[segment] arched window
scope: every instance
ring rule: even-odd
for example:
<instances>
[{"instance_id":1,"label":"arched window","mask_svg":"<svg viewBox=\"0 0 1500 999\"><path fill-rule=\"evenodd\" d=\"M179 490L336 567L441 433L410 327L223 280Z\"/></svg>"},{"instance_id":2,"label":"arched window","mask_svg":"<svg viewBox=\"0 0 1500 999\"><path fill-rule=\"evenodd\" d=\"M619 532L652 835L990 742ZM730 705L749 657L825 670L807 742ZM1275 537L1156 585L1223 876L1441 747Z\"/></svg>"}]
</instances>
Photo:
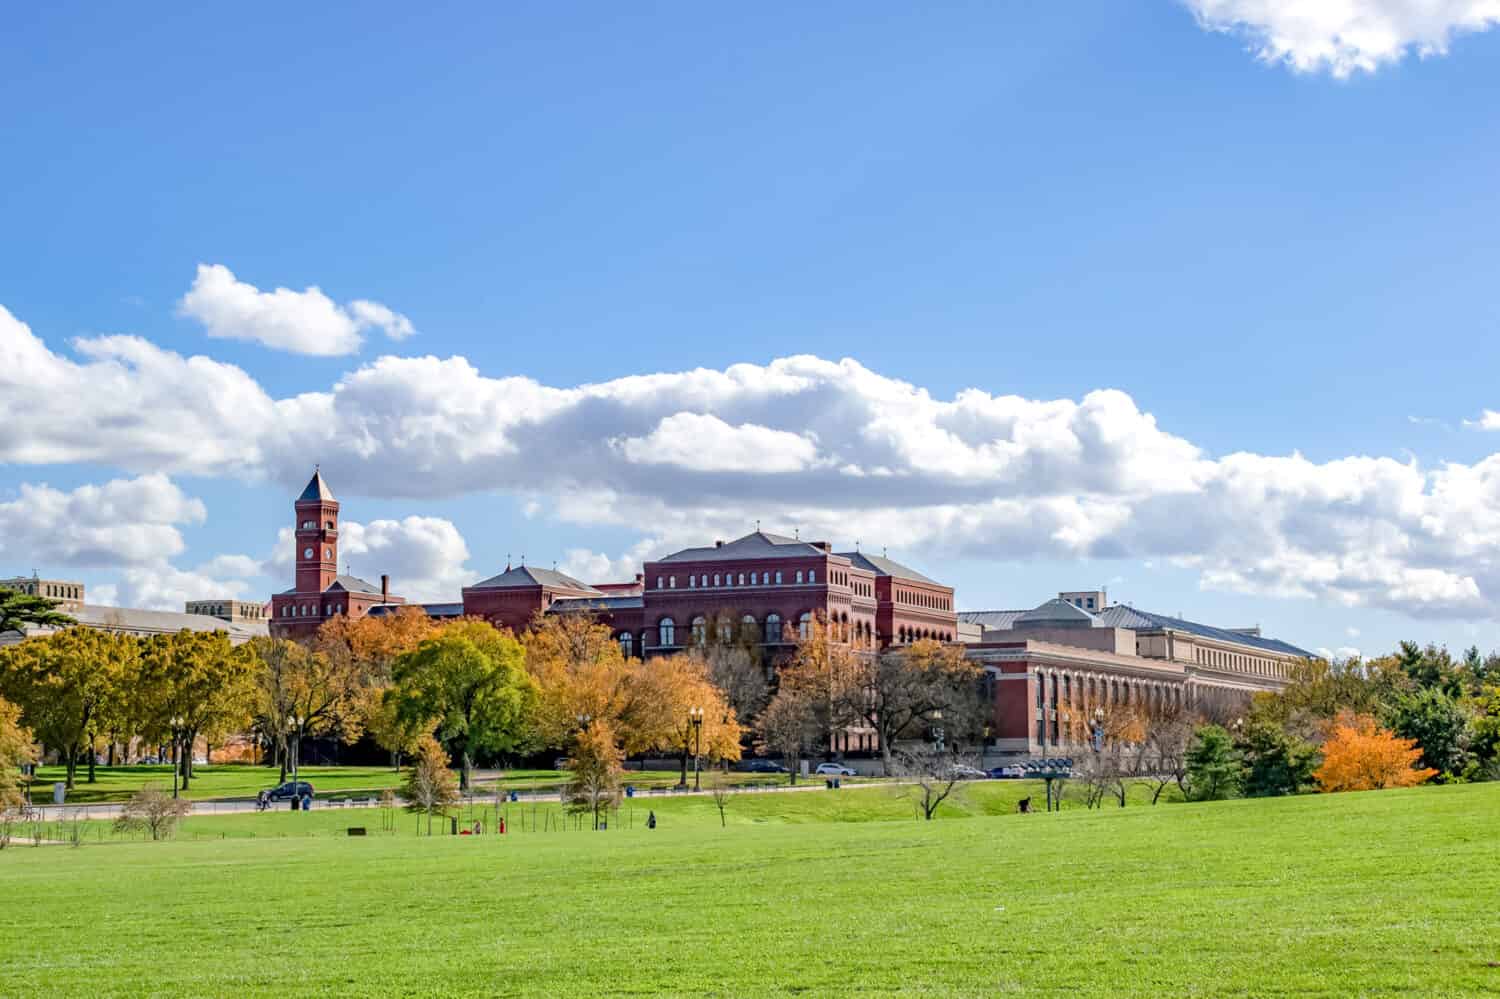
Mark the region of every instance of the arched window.
<instances>
[{"instance_id":1,"label":"arched window","mask_svg":"<svg viewBox=\"0 0 1500 999\"><path fill-rule=\"evenodd\" d=\"M663 577L659 575L656 579L656 589L663 589Z\"/></svg>"},{"instance_id":2,"label":"arched window","mask_svg":"<svg viewBox=\"0 0 1500 999\"><path fill-rule=\"evenodd\" d=\"M702 616L697 616L692 619L691 625L692 637L693 643L698 646L702 646L706 644L707 636L706 619Z\"/></svg>"},{"instance_id":3,"label":"arched window","mask_svg":"<svg viewBox=\"0 0 1500 999\"><path fill-rule=\"evenodd\" d=\"M747 641L755 641L758 637L759 630L756 618L752 615L747 614L741 619L742 634Z\"/></svg>"},{"instance_id":4,"label":"arched window","mask_svg":"<svg viewBox=\"0 0 1500 999\"><path fill-rule=\"evenodd\" d=\"M721 585L721 578L720 574L715 573L713 577L713 585L716 587Z\"/></svg>"},{"instance_id":5,"label":"arched window","mask_svg":"<svg viewBox=\"0 0 1500 999\"><path fill-rule=\"evenodd\" d=\"M746 578L744 573L739 573L738 578L738 582L741 586L745 585Z\"/></svg>"},{"instance_id":6,"label":"arched window","mask_svg":"<svg viewBox=\"0 0 1500 999\"><path fill-rule=\"evenodd\" d=\"M732 620L726 616L722 616L718 619L717 628L717 635L719 643L727 645L733 641L733 627Z\"/></svg>"},{"instance_id":7,"label":"arched window","mask_svg":"<svg viewBox=\"0 0 1500 999\"><path fill-rule=\"evenodd\" d=\"M675 576L668 576L668 588L675 588Z\"/></svg>"},{"instance_id":8,"label":"arched window","mask_svg":"<svg viewBox=\"0 0 1500 999\"><path fill-rule=\"evenodd\" d=\"M803 577L804 575L802 570L797 570L795 576L795 582L799 584L803 582Z\"/></svg>"},{"instance_id":9,"label":"arched window","mask_svg":"<svg viewBox=\"0 0 1500 999\"><path fill-rule=\"evenodd\" d=\"M779 643L782 639L782 620L777 613L769 613L766 618L764 624L765 642L769 644Z\"/></svg>"},{"instance_id":10,"label":"arched window","mask_svg":"<svg viewBox=\"0 0 1500 999\"><path fill-rule=\"evenodd\" d=\"M798 618L798 633L799 639L805 640L809 638L811 631L812 616L810 612L805 612Z\"/></svg>"},{"instance_id":11,"label":"arched window","mask_svg":"<svg viewBox=\"0 0 1500 999\"><path fill-rule=\"evenodd\" d=\"M690 575L688 583L689 588L692 588L696 587L697 579L696 575Z\"/></svg>"},{"instance_id":12,"label":"arched window","mask_svg":"<svg viewBox=\"0 0 1500 999\"><path fill-rule=\"evenodd\" d=\"M816 570L808 570L808 583L816 583Z\"/></svg>"},{"instance_id":13,"label":"arched window","mask_svg":"<svg viewBox=\"0 0 1500 999\"><path fill-rule=\"evenodd\" d=\"M782 572L778 570L775 574L775 582L777 585L781 585L783 581Z\"/></svg>"},{"instance_id":14,"label":"arched window","mask_svg":"<svg viewBox=\"0 0 1500 999\"><path fill-rule=\"evenodd\" d=\"M757 572L751 572L750 577L750 585L757 585L758 581Z\"/></svg>"},{"instance_id":15,"label":"arched window","mask_svg":"<svg viewBox=\"0 0 1500 999\"><path fill-rule=\"evenodd\" d=\"M658 628L658 632L659 644L663 646L670 646L675 645L675 625L672 618L668 617L660 620Z\"/></svg>"},{"instance_id":16,"label":"arched window","mask_svg":"<svg viewBox=\"0 0 1500 999\"><path fill-rule=\"evenodd\" d=\"M634 642L632 633L627 631L619 633L618 640L622 655L628 658L633 655Z\"/></svg>"}]
</instances>

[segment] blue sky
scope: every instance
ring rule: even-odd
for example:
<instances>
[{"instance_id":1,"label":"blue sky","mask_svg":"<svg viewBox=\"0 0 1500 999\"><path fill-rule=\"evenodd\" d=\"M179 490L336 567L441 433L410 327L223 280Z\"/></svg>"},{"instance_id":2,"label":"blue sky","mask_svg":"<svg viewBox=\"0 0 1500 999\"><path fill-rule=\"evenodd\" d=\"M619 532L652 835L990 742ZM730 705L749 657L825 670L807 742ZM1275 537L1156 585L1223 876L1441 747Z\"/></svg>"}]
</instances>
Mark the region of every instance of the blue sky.
<instances>
[{"instance_id":1,"label":"blue sky","mask_svg":"<svg viewBox=\"0 0 1500 999\"><path fill-rule=\"evenodd\" d=\"M0 43L0 308L1 377L0 571L64 574L122 602L171 606L206 589L260 597L285 586L290 497L319 460L364 536L346 553L356 572L436 595L501 568L508 554L614 573L648 553L763 523L888 549L958 587L960 607L1031 606L1056 590L1103 583L1138 606L1270 631L1306 646L1383 651L1403 636L1493 647L1500 531L1494 433L1482 429L1500 356L1495 288L1500 38L1477 3L1449 3L1450 24L1395 0L1353 2L1350 23L1299 15L1292 3L1163 3L715 8L684 5L275 6L244 14L57 6L12 12ZM200 355L215 364L202 398L162 411ZM756 365L732 392L686 374ZM96 346L115 333L141 338L157 360ZM409 337L389 319L362 320L354 301L379 303L415 328ZM665 379L639 396L616 380L636 374ZM802 354L830 362L823 368L765 366ZM380 356L466 360L379 367ZM320 356L337 333L359 349ZM991 401L951 408L970 389Z\"/></svg>"}]
</instances>

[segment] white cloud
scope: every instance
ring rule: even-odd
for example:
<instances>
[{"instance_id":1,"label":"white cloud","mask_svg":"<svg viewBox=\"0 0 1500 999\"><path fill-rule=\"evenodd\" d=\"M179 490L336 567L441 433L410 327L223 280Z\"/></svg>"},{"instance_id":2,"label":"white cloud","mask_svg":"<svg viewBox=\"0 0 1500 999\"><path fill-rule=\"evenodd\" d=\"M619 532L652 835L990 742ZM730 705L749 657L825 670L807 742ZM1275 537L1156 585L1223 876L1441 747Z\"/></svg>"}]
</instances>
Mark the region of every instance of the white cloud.
<instances>
[{"instance_id":1,"label":"white cloud","mask_svg":"<svg viewBox=\"0 0 1500 999\"><path fill-rule=\"evenodd\" d=\"M1500 411L1485 409L1477 420L1464 420L1464 426L1485 431L1493 431L1500 430Z\"/></svg>"},{"instance_id":2,"label":"white cloud","mask_svg":"<svg viewBox=\"0 0 1500 999\"><path fill-rule=\"evenodd\" d=\"M238 279L226 266L199 264L193 285L178 304L180 314L200 321L209 337L254 341L271 348L300 354L327 356L355 353L361 346L363 329L382 329L392 339L404 339L415 332L409 319L374 301L356 300L342 308L314 285L300 292L280 287L268 293Z\"/></svg>"},{"instance_id":3,"label":"white cloud","mask_svg":"<svg viewBox=\"0 0 1500 999\"><path fill-rule=\"evenodd\" d=\"M1331 662L1336 661L1347 661L1363 658L1360 648L1349 646L1344 646L1334 649L1320 646L1315 652L1318 656Z\"/></svg>"},{"instance_id":4,"label":"white cloud","mask_svg":"<svg viewBox=\"0 0 1500 999\"><path fill-rule=\"evenodd\" d=\"M462 536L451 520L414 515L398 520L381 519L365 523L341 519L339 526L339 569L378 585L381 574L391 576L391 592L413 601L456 601L461 588L481 578L477 572L466 565L470 554ZM258 566L263 575L277 582L279 590L291 586L295 565L295 541L291 527L280 529L272 555Z\"/></svg>"},{"instance_id":5,"label":"white cloud","mask_svg":"<svg viewBox=\"0 0 1500 999\"><path fill-rule=\"evenodd\" d=\"M289 493L301 487L316 460L337 491L414 501L482 492L515 495L531 516L576 524L621 526L651 539L649 548L613 556L570 550L562 561L579 576L629 578L642 556L747 532L755 524L804 537L888 547L895 557L1114 558L1195 569L1203 586L1474 620L1500 616L1500 457L1425 467L1412 459L1359 456L1315 463L1301 455L1211 454L1161 427L1124 392L1107 388L1073 399L1036 400L969 389L945 399L852 361L799 357L554 388L523 377L487 377L462 357L381 357L345 374L329 389L275 400L239 368L201 357L185 358L135 338L111 337L75 342L76 360L56 353L0 309L0 460L16 464L91 462L128 470L276 480ZM398 592L416 598L455 598L458 587L500 567L466 570L463 539L448 521L419 517L346 528L342 553L366 579L388 571ZM245 579L242 566L214 564L212 578Z\"/></svg>"},{"instance_id":6,"label":"white cloud","mask_svg":"<svg viewBox=\"0 0 1500 999\"><path fill-rule=\"evenodd\" d=\"M1326 72L1340 78L1394 64L1413 52L1422 57L1446 54L1455 35L1486 30L1500 22L1500 0L1183 0L1205 29L1244 36L1257 57L1267 62L1284 64L1299 72Z\"/></svg>"},{"instance_id":7,"label":"white cloud","mask_svg":"<svg viewBox=\"0 0 1500 999\"><path fill-rule=\"evenodd\" d=\"M67 492L42 484L21 483L14 500L0 502L0 560L15 563L44 561L47 566L90 567L151 564L177 556L185 547L177 525L201 522L206 514L202 502L187 496L164 475L148 475L130 480L114 480L101 485L85 485Z\"/></svg>"}]
</instances>

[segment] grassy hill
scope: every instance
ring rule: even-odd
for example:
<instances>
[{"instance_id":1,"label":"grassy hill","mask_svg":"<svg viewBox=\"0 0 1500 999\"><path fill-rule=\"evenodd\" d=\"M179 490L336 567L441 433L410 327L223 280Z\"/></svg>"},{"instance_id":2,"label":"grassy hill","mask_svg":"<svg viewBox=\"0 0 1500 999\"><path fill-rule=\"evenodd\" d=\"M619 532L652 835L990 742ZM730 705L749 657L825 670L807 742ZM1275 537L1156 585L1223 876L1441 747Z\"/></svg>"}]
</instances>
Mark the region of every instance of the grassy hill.
<instances>
[{"instance_id":1,"label":"grassy hill","mask_svg":"<svg viewBox=\"0 0 1500 999\"><path fill-rule=\"evenodd\" d=\"M1050 994L1139 995L1473 994L1500 990L1500 939L1493 915L1500 879L1492 860L1500 784L1375 793L988 817L971 802L972 819L755 822L747 794L740 822L721 829L705 800L671 802L660 828L480 837L255 838L0 851L0 937L10 942L0 973L0 994L644 995ZM785 797L783 808L878 811L883 790Z\"/></svg>"}]
</instances>

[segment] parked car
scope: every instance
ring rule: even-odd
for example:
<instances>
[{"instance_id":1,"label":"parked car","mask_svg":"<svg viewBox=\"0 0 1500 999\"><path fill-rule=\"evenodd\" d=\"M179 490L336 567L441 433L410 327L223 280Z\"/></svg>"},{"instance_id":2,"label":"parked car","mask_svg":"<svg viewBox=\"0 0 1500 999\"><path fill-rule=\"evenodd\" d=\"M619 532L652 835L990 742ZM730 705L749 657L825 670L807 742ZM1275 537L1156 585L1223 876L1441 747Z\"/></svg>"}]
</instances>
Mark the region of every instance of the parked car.
<instances>
[{"instance_id":1,"label":"parked car","mask_svg":"<svg viewBox=\"0 0 1500 999\"><path fill-rule=\"evenodd\" d=\"M288 781L267 792L269 799L273 801L289 800L295 797L299 798L312 796L315 792L312 784L305 781Z\"/></svg>"},{"instance_id":2,"label":"parked car","mask_svg":"<svg viewBox=\"0 0 1500 999\"><path fill-rule=\"evenodd\" d=\"M553 769L559 771L566 771L571 769L572 765L572 761L566 757L559 757L554 760Z\"/></svg>"},{"instance_id":3,"label":"parked car","mask_svg":"<svg viewBox=\"0 0 1500 999\"><path fill-rule=\"evenodd\" d=\"M826 776L849 777L858 776L856 771L844 765L830 762L826 762L818 765L815 771L816 774Z\"/></svg>"},{"instance_id":4,"label":"parked car","mask_svg":"<svg viewBox=\"0 0 1500 999\"><path fill-rule=\"evenodd\" d=\"M987 772L973 767L961 764L956 764L950 768L949 772L951 776L961 780L981 779L985 779L989 776Z\"/></svg>"},{"instance_id":5,"label":"parked car","mask_svg":"<svg viewBox=\"0 0 1500 999\"><path fill-rule=\"evenodd\" d=\"M149 756L143 756L136 761L136 765L158 765L161 761L156 756L151 755Z\"/></svg>"},{"instance_id":6,"label":"parked car","mask_svg":"<svg viewBox=\"0 0 1500 999\"><path fill-rule=\"evenodd\" d=\"M1009 765L992 768L987 771L989 777L993 779L1014 779L1023 777L1026 771L1022 766L1016 765Z\"/></svg>"},{"instance_id":7,"label":"parked car","mask_svg":"<svg viewBox=\"0 0 1500 999\"><path fill-rule=\"evenodd\" d=\"M773 774L788 773L787 768L771 760L753 759L742 762L737 768L740 772Z\"/></svg>"}]
</instances>

